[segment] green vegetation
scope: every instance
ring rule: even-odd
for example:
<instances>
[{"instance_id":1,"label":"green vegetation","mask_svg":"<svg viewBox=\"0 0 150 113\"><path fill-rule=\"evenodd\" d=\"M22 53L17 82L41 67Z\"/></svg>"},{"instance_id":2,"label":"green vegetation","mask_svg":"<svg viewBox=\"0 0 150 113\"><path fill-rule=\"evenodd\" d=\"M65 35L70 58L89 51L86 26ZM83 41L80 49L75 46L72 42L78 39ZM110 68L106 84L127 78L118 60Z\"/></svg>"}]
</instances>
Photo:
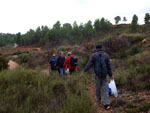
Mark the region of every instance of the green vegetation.
<instances>
[{"instance_id":1,"label":"green vegetation","mask_svg":"<svg viewBox=\"0 0 150 113\"><path fill-rule=\"evenodd\" d=\"M148 13L145 14L144 22L145 20L145 24L149 25L150 23L150 14Z\"/></svg>"},{"instance_id":2,"label":"green vegetation","mask_svg":"<svg viewBox=\"0 0 150 113\"><path fill-rule=\"evenodd\" d=\"M11 44L15 43L14 38L15 40L16 36L15 34L8 34L0 33L0 47L5 46L9 44Z\"/></svg>"},{"instance_id":3,"label":"green vegetation","mask_svg":"<svg viewBox=\"0 0 150 113\"><path fill-rule=\"evenodd\" d=\"M12 71L6 70L8 67L8 60L4 56L0 56L0 71L4 69L0 74L0 112L5 113L13 112L30 113L42 113L40 112L49 113L49 112L56 113L91 113L95 112L91 106L91 104L88 93L85 89L87 84L91 78L87 76L82 77L78 76L83 73L80 72L87 63L91 54L95 51L95 45L99 43L103 44L103 49L110 55L112 64L113 74L115 77L117 88L134 92L142 91L150 89L150 48L150 44L149 15L148 12L145 16L145 25L138 25L138 17L134 14L131 24L112 25L106 18L96 19L94 23L89 20L87 23L78 25L75 21L72 25L68 23L62 24L58 21L54 24L52 28L45 26L39 27L35 30L30 29L27 33L24 34L18 33L14 35L8 34L0 34L0 46L4 46L8 44L16 43L22 46L27 45L41 46L46 50L38 51L32 51L23 53L19 51L13 53L13 55L18 55L18 57L9 57L16 61L24 67L30 68L30 71L25 69L20 68L16 70ZM65 77L60 77L54 72L53 74L52 71L48 77L40 73L41 69L37 69L38 71L32 69L38 66L44 67L43 65L47 66L48 60L51 55L60 51L64 51L65 52L70 51L79 58L78 67L79 74L76 74L71 77L63 76ZM118 108L122 106L126 108L126 112L129 113L147 112L150 107L150 103L146 103L143 105L129 103L125 100L118 99L113 101L113 106ZM121 17L117 16L115 19L117 24L121 21ZM126 22L126 17L124 17L122 21ZM7 48L3 47L1 49L5 50Z\"/></svg>"},{"instance_id":4,"label":"green vegetation","mask_svg":"<svg viewBox=\"0 0 150 113\"><path fill-rule=\"evenodd\" d=\"M131 30L132 32L136 32L138 27L138 19L137 15L134 15L131 23Z\"/></svg>"},{"instance_id":5,"label":"green vegetation","mask_svg":"<svg viewBox=\"0 0 150 113\"><path fill-rule=\"evenodd\" d=\"M138 25L138 19L137 15L134 15L132 20L131 24L121 25L113 26L111 22L110 24L110 21L104 18L98 19L100 18L96 19L92 24L92 21L89 20L87 23L83 24L82 23L78 25L76 21L75 21L72 26L70 23L65 23L62 25L60 21L58 21L54 24L52 28L47 27L49 26L43 26L39 27L38 26L36 30L31 29L24 34L21 34L20 32L16 34L6 34L0 33L0 46L5 46L5 45L17 43L19 45L30 45L41 46L50 47L55 45L80 44L85 41L88 41L96 38L102 35L104 37L105 34L112 35L118 35L122 33L126 33L128 34L132 32L137 33L145 33L149 28L150 18L149 13L146 13L144 18L145 24L146 25ZM120 20L121 22L121 17L119 16L117 16L114 18L117 25L118 24ZM125 16L124 16L122 21L126 22L127 20Z\"/></svg>"},{"instance_id":6,"label":"green vegetation","mask_svg":"<svg viewBox=\"0 0 150 113\"><path fill-rule=\"evenodd\" d=\"M118 21L122 21L121 20L120 16L117 16L113 19L115 19L115 23L118 24L120 22Z\"/></svg>"},{"instance_id":7,"label":"green vegetation","mask_svg":"<svg viewBox=\"0 0 150 113\"><path fill-rule=\"evenodd\" d=\"M125 111L128 113L133 113L144 112L148 112L148 111L150 108L150 103L145 103L144 105L140 106L134 106L133 104L134 107Z\"/></svg>"},{"instance_id":8,"label":"green vegetation","mask_svg":"<svg viewBox=\"0 0 150 113\"><path fill-rule=\"evenodd\" d=\"M24 69L20 68L19 69L12 71L4 71L0 73L0 106L0 112L3 113L21 113L42 113L40 112L49 113L75 113L73 112L80 113L93 113L94 111L92 107L91 108L91 103L86 90L85 86L88 81L88 76L82 77L81 79L78 75L70 77L60 77L56 74L54 73L50 73L50 75L46 76L38 72L34 71L28 71Z\"/></svg>"},{"instance_id":9,"label":"green vegetation","mask_svg":"<svg viewBox=\"0 0 150 113\"><path fill-rule=\"evenodd\" d=\"M8 68L8 60L5 56L1 56L0 54L0 71L1 71Z\"/></svg>"}]
</instances>

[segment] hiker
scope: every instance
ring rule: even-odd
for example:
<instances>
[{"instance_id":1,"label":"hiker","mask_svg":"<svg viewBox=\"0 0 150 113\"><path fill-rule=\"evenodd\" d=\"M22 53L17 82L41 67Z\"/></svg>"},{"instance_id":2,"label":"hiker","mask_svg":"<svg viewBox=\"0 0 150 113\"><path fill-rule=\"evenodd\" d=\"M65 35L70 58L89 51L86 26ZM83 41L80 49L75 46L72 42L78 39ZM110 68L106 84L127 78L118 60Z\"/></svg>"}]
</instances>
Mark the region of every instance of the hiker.
<instances>
[{"instance_id":1,"label":"hiker","mask_svg":"<svg viewBox=\"0 0 150 113\"><path fill-rule=\"evenodd\" d=\"M60 75L64 75L64 70L63 65L65 61L65 57L63 52L60 52L60 54L57 59L57 64L56 62L58 69L58 71Z\"/></svg>"},{"instance_id":2,"label":"hiker","mask_svg":"<svg viewBox=\"0 0 150 113\"><path fill-rule=\"evenodd\" d=\"M56 63L56 56L57 55L53 54L49 61L50 68L52 71L57 70Z\"/></svg>"},{"instance_id":3,"label":"hiker","mask_svg":"<svg viewBox=\"0 0 150 113\"><path fill-rule=\"evenodd\" d=\"M64 69L66 69L66 64L69 69L69 73L70 75L74 72L75 72L76 69L77 71L77 58L73 57L71 52L68 52L68 56L65 60L64 65Z\"/></svg>"},{"instance_id":4,"label":"hiker","mask_svg":"<svg viewBox=\"0 0 150 113\"><path fill-rule=\"evenodd\" d=\"M90 68L93 64L94 65L95 79L96 95L96 100L99 105L101 104L101 88L102 90L103 102L105 109L110 109L109 102L109 94L108 77L109 74L111 80L112 79L113 79L112 71L111 68L110 59L108 54L102 50L102 45L100 44L96 46L96 52L93 53L90 58L87 64L84 69L84 72L87 72Z\"/></svg>"}]
</instances>

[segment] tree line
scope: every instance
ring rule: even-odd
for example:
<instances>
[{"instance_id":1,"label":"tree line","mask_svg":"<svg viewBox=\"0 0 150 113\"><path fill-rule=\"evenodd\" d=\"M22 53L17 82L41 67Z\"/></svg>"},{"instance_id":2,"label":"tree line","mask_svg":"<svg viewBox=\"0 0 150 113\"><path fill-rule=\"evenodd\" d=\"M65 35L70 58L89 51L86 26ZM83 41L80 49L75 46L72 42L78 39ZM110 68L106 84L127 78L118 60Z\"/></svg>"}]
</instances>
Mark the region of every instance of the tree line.
<instances>
[{"instance_id":1,"label":"tree line","mask_svg":"<svg viewBox=\"0 0 150 113\"><path fill-rule=\"evenodd\" d=\"M93 24L92 21L89 20L87 23L78 25L76 21L75 21L72 26L70 23L66 23L61 25L60 21L58 21L54 24L52 28L50 28L47 26L45 26L37 27L36 30L31 29L24 34L21 34L20 32L16 34L8 34L0 33L0 46L4 46L8 44L15 43L16 43L19 45L32 45L43 46L43 45L47 46L51 45L68 44L68 43L73 44L79 44L85 40L89 40L95 37L100 35L102 33L106 33L111 31L112 29L112 23L106 19L104 18L100 18L102 19L96 19ZM131 32L135 32L137 31L138 23L138 17L137 15L133 15L132 21L130 26L131 30ZM150 25L150 14L148 13L146 13L144 19L144 21L146 25ZM121 22L121 18L120 16L116 16L114 19L116 24L118 24L120 20ZM125 22L127 21L126 17L123 17L123 21Z\"/></svg>"}]
</instances>

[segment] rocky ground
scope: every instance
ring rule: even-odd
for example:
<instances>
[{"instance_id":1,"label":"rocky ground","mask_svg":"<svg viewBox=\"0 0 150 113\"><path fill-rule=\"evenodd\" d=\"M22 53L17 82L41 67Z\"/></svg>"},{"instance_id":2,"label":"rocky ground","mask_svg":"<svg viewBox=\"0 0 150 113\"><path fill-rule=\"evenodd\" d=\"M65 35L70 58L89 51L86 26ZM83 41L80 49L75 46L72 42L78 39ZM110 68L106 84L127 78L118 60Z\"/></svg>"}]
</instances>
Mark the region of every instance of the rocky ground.
<instances>
[{"instance_id":1,"label":"rocky ground","mask_svg":"<svg viewBox=\"0 0 150 113\"><path fill-rule=\"evenodd\" d=\"M145 103L150 102L150 91L138 91L136 92L128 91L125 89L119 89L118 92L118 96L117 98L110 96L110 100L111 108L110 110L105 110L103 105L98 105L96 102L95 87L96 86L92 83L88 85L87 88L90 94L91 101L94 108L96 109L97 113L126 113L126 109L127 110L131 108L135 108L134 107L143 105ZM150 113L150 108L148 112L142 112L142 111L139 113Z\"/></svg>"}]
</instances>

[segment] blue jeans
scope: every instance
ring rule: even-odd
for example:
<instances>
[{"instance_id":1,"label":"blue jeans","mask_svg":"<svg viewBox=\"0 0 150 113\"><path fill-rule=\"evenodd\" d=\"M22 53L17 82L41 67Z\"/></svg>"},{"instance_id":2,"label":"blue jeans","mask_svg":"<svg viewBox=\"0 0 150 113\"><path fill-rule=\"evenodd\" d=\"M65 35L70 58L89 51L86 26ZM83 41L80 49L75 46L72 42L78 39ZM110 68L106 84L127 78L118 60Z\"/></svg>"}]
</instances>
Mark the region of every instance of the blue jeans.
<instances>
[{"instance_id":1,"label":"blue jeans","mask_svg":"<svg viewBox=\"0 0 150 113\"><path fill-rule=\"evenodd\" d=\"M60 75L64 75L64 69L59 67L58 70L58 71Z\"/></svg>"},{"instance_id":2,"label":"blue jeans","mask_svg":"<svg viewBox=\"0 0 150 113\"><path fill-rule=\"evenodd\" d=\"M101 103L101 89L102 89L103 103L105 105L109 105L109 91L108 80L108 76L104 79L102 79L98 78L95 74L95 79L96 93L96 99L99 104Z\"/></svg>"}]
</instances>

